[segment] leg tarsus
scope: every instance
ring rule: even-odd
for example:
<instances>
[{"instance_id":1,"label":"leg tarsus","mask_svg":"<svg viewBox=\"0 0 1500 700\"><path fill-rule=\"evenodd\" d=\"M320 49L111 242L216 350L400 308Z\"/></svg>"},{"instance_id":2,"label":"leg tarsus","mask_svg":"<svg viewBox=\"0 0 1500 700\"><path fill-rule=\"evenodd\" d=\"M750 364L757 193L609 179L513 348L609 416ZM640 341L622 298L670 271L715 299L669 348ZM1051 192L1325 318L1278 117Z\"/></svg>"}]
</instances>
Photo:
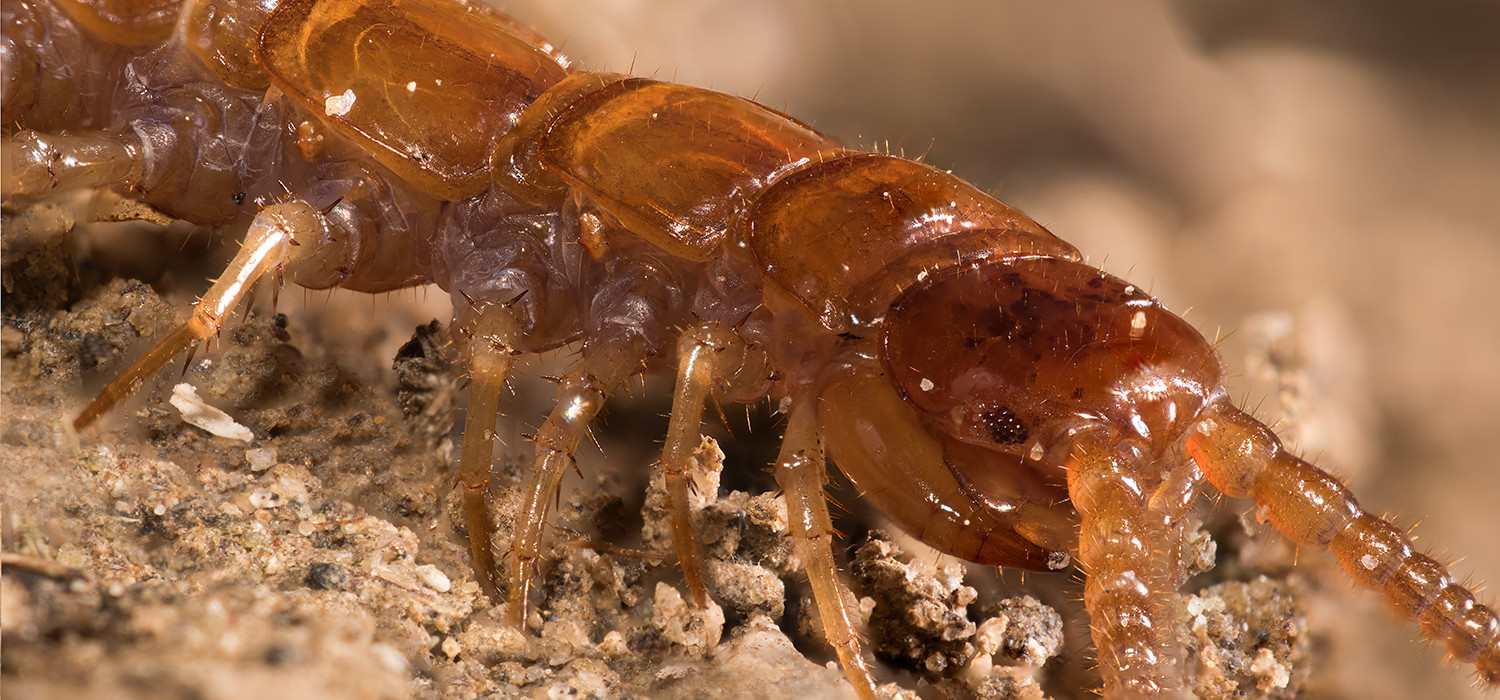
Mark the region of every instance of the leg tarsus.
<instances>
[{"instance_id":1,"label":"leg tarsus","mask_svg":"<svg viewBox=\"0 0 1500 700\"><path fill-rule=\"evenodd\" d=\"M471 551L471 563L476 579L485 595L493 601L499 601L501 597L499 586L497 566L492 548L490 532L493 521L490 512L487 489L471 488L469 484L465 484L462 499L466 527L468 531Z\"/></svg>"}]
</instances>

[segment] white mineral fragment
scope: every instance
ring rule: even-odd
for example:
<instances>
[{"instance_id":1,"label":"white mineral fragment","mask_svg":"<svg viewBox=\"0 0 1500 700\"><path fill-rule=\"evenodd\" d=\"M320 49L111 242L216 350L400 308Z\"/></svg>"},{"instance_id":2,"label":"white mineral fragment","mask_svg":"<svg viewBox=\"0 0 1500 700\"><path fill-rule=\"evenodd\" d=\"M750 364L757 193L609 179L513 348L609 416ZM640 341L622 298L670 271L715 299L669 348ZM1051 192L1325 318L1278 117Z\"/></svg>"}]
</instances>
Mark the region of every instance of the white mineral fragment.
<instances>
[{"instance_id":1,"label":"white mineral fragment","mask_svg":"<svg viewBox=\"0 0 1500 700\"><path fill-rule=\"evenodd\" d=\"M180 383L174 387L170 403L180 411L184 421L217 436L248 442L253 439L253 433L247 428L234 421L228 414L206 403L197 393L195 387L187 383Z\"/></svg>"}]
</instances>

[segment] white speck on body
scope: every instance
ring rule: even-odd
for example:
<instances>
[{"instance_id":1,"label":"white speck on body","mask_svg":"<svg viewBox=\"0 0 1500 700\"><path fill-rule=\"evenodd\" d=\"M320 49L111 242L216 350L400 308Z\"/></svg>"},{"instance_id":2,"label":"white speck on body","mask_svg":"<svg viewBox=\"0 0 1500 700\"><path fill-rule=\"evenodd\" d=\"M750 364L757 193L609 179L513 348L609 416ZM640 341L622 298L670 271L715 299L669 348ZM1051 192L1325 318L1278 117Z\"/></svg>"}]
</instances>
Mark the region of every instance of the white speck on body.
<instances>
[{"instance_id":1,"label":"white speck on body","mask_svg":"<svg viewBox=\"0 0 1500 700\"><path fill-rule=\"evenodd\" d=\"M346 89L341 95L329 96L325 101L325 114L329 116L342 116L348 113L352 108L356 100L356 96L352 89Z\"/></svg>"},{"instance_id":2,"label":"white speck on body","mask_svg":"<svg viewBox=\"0 0 1500 700\"><path fill-rule=\"evenodd\" d=\"M1148 323L1145 311L1137 311L1131 319L1131 328L1130 337L1133 339L1139 339L1144 336L1144 331Z\"/></svg>"}]
</instances>

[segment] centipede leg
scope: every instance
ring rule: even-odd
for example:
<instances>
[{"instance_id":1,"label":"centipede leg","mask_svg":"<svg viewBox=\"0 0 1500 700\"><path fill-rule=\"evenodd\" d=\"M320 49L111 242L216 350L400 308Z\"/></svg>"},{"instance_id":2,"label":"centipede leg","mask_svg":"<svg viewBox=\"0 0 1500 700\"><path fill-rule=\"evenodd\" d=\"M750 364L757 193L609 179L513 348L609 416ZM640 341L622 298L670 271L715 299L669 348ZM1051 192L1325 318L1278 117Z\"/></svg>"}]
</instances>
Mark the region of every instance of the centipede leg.
<instances>
[{"instance_id":1,"label":"centipede leg","mask_svg":"<svg viewBox=\"0 0 1500 700\"><path fill-rule=\"evenodd\" d=\"M874 682L861 654L861 647L855 624L858 615L838 578L832 547L834 533L824 493L826 481L826 464L816 425L816 403L804 400L793 402L789 410L786 431L775 468L775 477L786 495L792 540L805 566L828 642L835 650L848 679L861 698L874 698Z\"/></svg>"},{"instance_id":2,"label":"centipede leg","mask_svg":"<svg viewBox=\"0 0 1500 700\"><path fill-rule=\"evenodd\" d=\"M325 223L322 215L305 202L298 200L268 207L261 211L251 223L241 248L224 272L197 303L189 319L173 330L102 390L73 422L74 429L82 430L119 401L134 391L147 379L195 342L215 336L225 319L264 273L312 254L313 245L296 241L319 241Z\"/></svg>"},{"instance_id":3,"label":"centipede leg","mask_svg":"<svg viewBox=\"0 0 1500 700\"><path fill-rule=\"evenodd\" d=\"M702 410L715 381L739 366L744 354L745 344L731 329L715 324L706 324L687 329L678 340L678 372L667 436L661 463L672 511L672 529L683 573L696 605L703 606L708 600L691 521L688 474L692 449L699 444Z\"/></svg>"},{"instance_id":4,"label":"centipede leg","mask_svg":"<svg viewBox=\"0 0 1500 700\"><path fill-rule=\"evenodd\" d=\"M1135 475L1139 469L1130 456L1117 454L1104 443L1086 440L1075 446L1068 463L1068 491L1080 518L1079 562L1088 575L1083 597L1092 621L1092 635L1099 658L1099 669L1104 681L1103 696L1116 700L1140 698L1187 697L1180 678L1179 654L1171 629L1173 615L1160 601L1171 599L1169 583L1162 581L1160 557L1173 554L1160 548L1169 527L1166 516L1148 507L1148 494L1144 493Z\"/></svg>"},{"instance_id":5,"label":"centipede leg","mask_svg":"<svg viewBox=\"0 0 1500 700\"><path fill-rule=\"evenodd\" d=\"M520 330L518 322L510 310L500 305L486 304L477 309L460 331L467 339L467 364L469 372L469 395L459 473L465 519L471 550L471 560L476 580L486 595L495 602L503 600L498 583L498 574L491 544L493 521L490 512L488 492L500 392L505 386L514 362Z\"/></svg>"},{"instance_id":6,"label":"centipede leg","mask_svg":"<svg viewBox=\"0 0 1500 700\"><path fill-rule=\"evenodd\" d=\"M0 195L7 201L16 196L38 196L52 191L127 185L139 181L144 167L138 141L133 137L100 132L71 135L46 134L25 129L6 138L3 142L4 177L0 181Z\"/></svg>"},{"instance_id":7,"label":"centipede leg","mask_svg":"<svg viewBox=\"0 0 1500 700\"><path fill-rule=\"evenodd\" d=\"M1276 435L1249 415L1230 407L1207 416L1187 439L1187 452L1208 478L1225 496L1253 498L1280 532L1299 545L1333 553L1347 574L1361 587L1380 591L1397 613L1418 623L1428 639L1444 643L1452 657L1475 666L1480 681L1493 688L1500 683L1500 619L1492 608L1478 602L1473 592L1456 581L1442 564L1426 554L1415 551L1412 541L1391 523L1362 509L1349 491L1335 477L1286 452Z\"/></svg>"},{"instance_id":8,"label":"centipede leg","mask_svg":"<svg viewBox=\"0 0 1500 700\"><path fill-rule=\"evenodd\" d=\"M578 446L610 393L629 376L638 371L646 352L637 335L611 343L585 347L580 365L564 376L559 385L555 407L536 435L536 459L524 492L524 500L512 543L508 613L513 624L522 626L528 605L528 596L536 562L539 558L543 524L567 467L573 463Z\"/></svg>"}]
</instances>

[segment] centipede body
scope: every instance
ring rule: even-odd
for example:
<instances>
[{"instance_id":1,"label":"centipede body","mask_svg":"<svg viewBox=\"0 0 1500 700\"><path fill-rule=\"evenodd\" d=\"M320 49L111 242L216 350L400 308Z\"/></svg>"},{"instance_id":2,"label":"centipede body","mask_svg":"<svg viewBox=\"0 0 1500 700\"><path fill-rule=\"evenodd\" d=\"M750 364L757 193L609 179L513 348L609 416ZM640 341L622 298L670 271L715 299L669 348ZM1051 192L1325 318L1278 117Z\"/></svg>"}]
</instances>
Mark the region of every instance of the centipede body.
<instances>
[{"instance_id":1,"label":"centipede body","mask_svg":"<svg viewBox=\"0 0 1500 700\"><path fill-rule=\"evenodd\" d=\"M1053 181L1049 181L1044 177L1034 177L1029 180L1020 173L1020 165L1010 166L1001 174L992 178L992 182L985 184L1000 187L1009 199L1028 196L1028 191L1035 194L1037 204L1022 203L1022 207L1048 222L1054 229L1087 230L1087 226L1064 226L1060 223L1069 216L1084 217L1090 216L1090 212L1082 208L1072 208L1068 206L1070 198L1075 202L1086 192L1096 194L1100 192L1124 201L1120 208L1128 214L1141 209L1151 210L1162 204L1163 200L1176 205L1174 213L1162 217L1177 222L1180 229L1192 229L1196 233L1204 229L1212 231L1213 227L1206 224L1196 225L1192 222L1213 217L1201 214L1199 220L1182 214L1180 210L1203 206L1203 200L1177 192L1170 185L1164 186L1154 180L1161 180L1159 171L1165 167L1161 164L1141 163L1146 158L1125 156L1113 161L1107 161L1102 168L1096 159L1083 159L1085 165L1080 168L1092 177L1071 177L1052 175ZM1184 246L1191 252L1187 254L1176 252L1175 244L1183 240L1185 235L1172 239L1173 247L1157 242L1156 249L1149 251L1171 261L1160 265L1160 269L1146 274L1142 266L1150 264L1153 259L1137 260L1124 259L1125 254L1111 253L1106 267L1121 272L1127 267L1135 267L1131 277L1138 280L1156 279L1155 293L1165 296L1179 309L1192 305L1196 310L1190 318L1201 327L1211 328L1213 324L1205 321L1205 317L1197 314L1199 309L1208 314L1212 310L1207 299L1221 287L1233 288L1238 295L1244 288L1244 283L1240 280L1229 281L1214 273L1225 266L1235 266L1232 255L1221 250L1205 250L1200 253L1193 252L1201 248L1207 248L1207 244L1194 244L1190 238ZM1334 268L1332 262L1286 262L1300 258L1305 261L1310 252L1301 247L1295 246L1259 261L1260 267L1251 266L1250 270L1255 271L1270 267L1306 267L1310 275L1302 282L1306 287L1296 287L1298 283L1279 280L1272 284L1262 283L1250 286L1272 287L1276 290L1273 298L1280 302L1272 306L1294 307L1329 283L1329 279L1343 274L1357 277L1364 285L1369 285L1368 278L1359 278L1363 273L1345 272L1328 272ZM1475 437L1482 434L1483 425L1475 423L1475 415L1484 415L1482 411L1476 412L1473 407L1461 408L1452 404L1451 392L1440 397L1418 403L1434 413L1446 412L1447 418L1436 427L1428 428L1432 435L1440 435L1448 438L1442 441L1432 438L1405 438L1407 440L1426 444L1419 448L1408 448L1420 453L1418 457L1428 457L1433 450L1457 450L1463 445L1472 445L1483 442ZM1319 244L1311 254L1315 257L1318 252L1324 253L1326 259L1337 258L1342 261L1359 260L1350 250L1360 248L1362 253L1372 255L1376 262L1365 261L1365 265L1356 268L1362 270L1380 267L1380 246L1378 241L1373 240L1367 229L1359 229L1359 235L1345 239L1346 245L1331 243ZM1395 338L1412 343L1434 343L1445 348L1452 348L1460 342L1453 338L1454 328L1450 326L1443 329L1422 331L1412 330L1404 332L1390 327L1391 314L1364 314L1378 317L1382 324L1378 332L1380 338ZM1419 310L1406 312L1410 316L1418 316L1435 306L1465 308L1457 299L1470 299L1474 304L1467 308L1475 310L1476 319L1471 319L1471 326L1478 326L1482 321L1484 303L1484 290L1467 289L1449 292L1456 299L1446 304L1418 299L1410 301ZM1445 533L1431 532L1432 540L1450 543L1456 551L1472 552L1470 560L1459 568L1473 566L1478 572L1487 570L1475 560L1486 550L1486 543L1483 537L1478 537L1472 546L1463 547L1463 532L1482 532L1482 528L1460 527L1457 533ZM939 145L945 141L955 143L979 143L995 138L993 133L975 135L971 137L961 136L944 131L932 146L933 153L929 154L930 161L944 167L952 167L966 175L973 176L974 171L970 171L955 158L948 162L943 162ZM1455 255L1446 257L1444 270L1484 269L1484 261L1492 258L1484 257L1493 251L1493 238L1486 247L1481 236L1476 251L1471 255ZM1355 284L1356 291L1347 293L1340 298L1352 298L1360 302L1369 303L1380 309L1387 309L1392 306L1390 299L1368 291L1360 291L1360 284ZM788 96L786 105L778 104L773 99L772 104L803 116L811 116L818 126L827 129L832 128L828 122L839 118L837 109L832 117L821 118L796 105L795 98ZM1445 212L1453 211L1453 207L1444 205L1443 198L1435 198L1439 200L1420 207L1416 202L1401 203L1394 208L1406 212L1404 217L1415 217L1415 212L1435 210ZM1493 181L1493 175L1480 168L1478 172L1468 171L1471 179L1454 188L1461 191L1484 191L1483 184ZM1403 501L1391 504L1400 511L1414 515L1424 512L1443 512L1447 510L1462 512L1481 512L1482 508L1467 511L1455 505L1450 508L1440 505L1433 508L1419 508ZM1467 367L1464 371L1466 379L1454 383L1483 386L1482 381L1485 377L1493 378L1493 369ZM1192 282L1178 282L1197 273L1206 274L1217 279L1208 285L1208 293L1196 294L1184 290L1191 289ZM1339 85L1346 74L1335 70L1340 68L1360 74L1355 63L1353 67L1346 65L1335 65L1331 76L1315 76L1309 79L1315 85L1323 85L1318 79L1326 81L1330 85ZM897 147L905 149L908 153L926 149L928 145L923 139L928 138L925 133L918 131L904 144L898 143ZM1224 304L1229 310L1230 319L1221 325L1229 328L1238 327L1238 322L1231 315L1252 306L1250 302L1237 299L1233 302ZM1399 263L1389 262L1390 267L1399 268L1394 271L1396 279L1402 279L1406 275L1422 274L1404 268L1411 263L1401 252L1397 252ZM1434 274L1445 283L1457 284L1456 280L1467 278L1483 278L1478 274L1464 274L1446 271ZM1441 477L1430 471L1425 471L1421 481L1434 489L1436 484L1458 480ZM1111 243L1091 244L1080 241L1073 237L1074 242L1097 255L1111 249ZM1002 156L980 159L992 161L989 166L976 166L976 171L986 167L994 168L993 161L1014 162L1030 165L1025 159L1005 158L1012 154L1002 152ZM854 141L859 141L859 137L867 133L888 133L888 130L856 126ZM987 132L1002 132L1006 130L995 121L981 119ZM1485 346L1468 347L1464 344L1457 349L1485 356ZM995 59L978 58L966 61L959 59L956 63L972 65L982 65ZM547 30L550 36L564 38L572 34L564 28ZM1174 228L1162 225L1159 220L1139 226L1146 229ZM1049 196L1058 202L1058 213L1047 213ZM898 72L894 69L867 69L873 72L888 77ZM966 111L981 111L981 110L950 109L938 111L948 116ZM1344 212L1337 211L1331 212L1323 211L1321 223ZM942 35L951 40L960 31L949 27ZM1139 181L1125 178L1128 175L1136 175L1152 185L1131 184ZM1320 227L1308 234L1329 235L1329 227ZM1126 140L1139 134L1127 131L1126 135L1116 134L1115 138ZM1178 196L1163 196L1155 194L1158 188L1165 189ZM1291 205L1277 202L1274 192L1268 196L1272 204L1287 207ZM1486 491L1480 488L1471 488L1466 491L1482 496ZM1298 246L1305 246L1305 239L1290 235L1290 239L1298 242ZM961 95L967 95L973 91L961 88L953 91ZM1430 520L1421 532L1427 533L1435 526ZM938 117L945 127L934 130L943 131L950 122L944 118ZM1397 419L1387 418L1388 422L1403 423L1404 414ZM1379 186L1373 185L1367 189L1377 192L1384 192ZM1401 355L1408 354L1386 349L1385 354ZM1469 223L1476 219L1465 219L1455 214L1461 223ZM1474 226L1482 230L1484 221L1481 217ZM1069 132L1083 131L1090 132L1094 130L1075 127ZM1452 236L1456 239L1468 240L1461 232ZM912 102L932 103L932 99L919 99ZM1397 87L1386 87L1387 90L1396 91L1401 87L1398 80ZM1106 140L1105 136L1094 133L1093 138ZM1363 345L1356 348L1354 352L1367 351ZM1394 217L1398 222L1404 219L1399 212ZM1185 289L1173 289L1168 285L1180 285ZM910 134L906 129L896 129L899 133ZM1468 431L1461 431L1460 426L1471 426ZM1152 234L1141 234L1142 238L1150 239ZM1422 460L1430 464L1443 460ZM1224 226L1232 229L1234 220ZM1153 258L1153 255L1141 255L1140 258ZM1432 443L1441 442L1441 447L1434 447ZM1264 244L1266 239L1260 236L1259 243ZM1232 366L1237 364L1231 356L1230 362ZM911 22L906 27L914 26L919 23ZM949 41L948 43L967 43L960 41ZM612 67L624 67L614 65L615 61L610 61ZM1456 98L1462 106L1463 98ZM848 108L850 114L858 110ZM999 19L992 24L1003 24ZM1141 216L1150 222L1150 216ZM1356 304L1344 302L1359 309ZM1231 247L1231 251L1244 249ZM1385 374L1382 372L1371 372L1371 374ZM516 12L525 17L518 8ZM1401 438L1390 438L1399 442ZM716 83L717 87L727 87ZM1121 150L1129 150L1122 145ZM1191 179L1190 175L1182 179ZM1446 364L1440 362L1428 364ZM1463 107L1456 108L1461 112Z\"/></svg>"}]
</instances>

